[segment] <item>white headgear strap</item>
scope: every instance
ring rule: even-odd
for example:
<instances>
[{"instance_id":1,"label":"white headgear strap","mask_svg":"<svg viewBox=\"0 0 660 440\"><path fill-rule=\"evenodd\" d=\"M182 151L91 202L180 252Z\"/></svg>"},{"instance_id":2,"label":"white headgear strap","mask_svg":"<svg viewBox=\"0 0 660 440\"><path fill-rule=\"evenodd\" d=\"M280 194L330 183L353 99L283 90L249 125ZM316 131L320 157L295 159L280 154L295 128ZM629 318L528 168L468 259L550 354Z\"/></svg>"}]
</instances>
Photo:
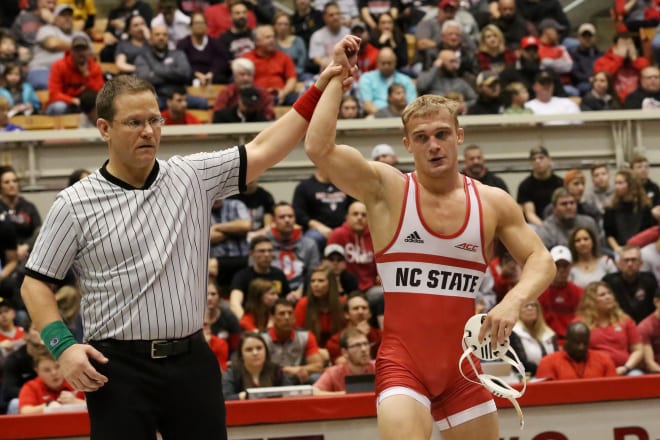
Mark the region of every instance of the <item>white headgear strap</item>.
<instances>
[{"instance_id":1,"label":"white headgear strap","mask_svg":"<svg viewBox=\"0 0 660 440\"><path fill-rule=\"evenodd\" d=\"M496 376L479 372L472 358L473 355L483 361L501 360L515 368L521 376L525 378L525 371L516 353L510 346L508 337L504 343L499 343L495 349L492 348L490 331L486 334L483 340L479 342L478 337L481 326L487 314L477 314L466 322L463 340L464 351L459 361L459 370L462 376L468 381L482 385L494 395L501 398L506 398L513 404L520 418L520 429L525 425L522 411L516 399L524 395L526 388L526 382L523 378L523 389L518 391ZM463 371L463 363L466 358L480 382L477 382L467 377Z\"/></svg>"}]
</instances>

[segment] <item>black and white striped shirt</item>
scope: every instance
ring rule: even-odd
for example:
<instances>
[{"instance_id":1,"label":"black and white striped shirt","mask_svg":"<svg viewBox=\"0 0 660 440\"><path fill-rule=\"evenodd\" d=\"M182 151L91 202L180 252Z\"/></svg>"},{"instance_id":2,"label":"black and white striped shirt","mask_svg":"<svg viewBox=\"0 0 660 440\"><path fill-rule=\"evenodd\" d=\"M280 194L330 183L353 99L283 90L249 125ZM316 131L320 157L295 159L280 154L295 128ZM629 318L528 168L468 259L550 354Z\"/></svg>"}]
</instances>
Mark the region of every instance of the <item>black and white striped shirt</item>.
<instances>
[{"instance_id":1,"label":"black and white striped shirt","mask_svg":"<svg viewBox=\"0 0 660 440\"><path fill-rule=\"evenodd\" d=\"M173 157L166 161L158 160L143 189L136 189L108 173L105 166L81 181L59 193L46 218L26 266L26 274L43 281L59 283L72 267L79 279L82 295L81 310L86 341L110 338L125 340L141 340L179 338L187 336L202 328L205 308L209 249L210 213L213 201L236 193L244 187L247 163L244 145L217 152Z\"/></svg>"}]
</instances>

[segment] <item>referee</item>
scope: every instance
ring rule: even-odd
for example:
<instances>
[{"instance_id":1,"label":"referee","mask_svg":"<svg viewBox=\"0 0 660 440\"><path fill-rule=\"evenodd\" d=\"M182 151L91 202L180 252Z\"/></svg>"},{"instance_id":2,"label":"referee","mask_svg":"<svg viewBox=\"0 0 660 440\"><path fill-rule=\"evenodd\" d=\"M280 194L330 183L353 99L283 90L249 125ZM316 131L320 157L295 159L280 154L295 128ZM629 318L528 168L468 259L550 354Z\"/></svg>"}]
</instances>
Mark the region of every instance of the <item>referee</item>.
<instances>
[{"instance_id":1,"label":"referee","mask_svg":"<svg viewBox=\"0 0 660 440\"><path fill-rule=\"evenodd\" d=\"M108 82L97 96L97 128L108 146L109 158L99 170L59 193L46 219L26 265L26 276L21 291L32 320L52 354L58 359L67 381L76 389L86 391L92 439L154 439L158 430L165 439L227 439L220 369L202 334L205 307L211 207L214 200L235 194L267 168L282 160L301 140L320 95L331 77L340 73L349 60L342 54L358 51L360 40L349 35L335 46L338 61L326 69L315 84L294 105L294 109L263 131L250 143L216 152L174 157L166 161L157 159L163 121L158 108L157 96L151 84L131 76L121 76ZM50 284L59 284L71 267L77 273L82 293L81 309L86 344L77 344L60 317Z\"/></svg>"}]
</instances>

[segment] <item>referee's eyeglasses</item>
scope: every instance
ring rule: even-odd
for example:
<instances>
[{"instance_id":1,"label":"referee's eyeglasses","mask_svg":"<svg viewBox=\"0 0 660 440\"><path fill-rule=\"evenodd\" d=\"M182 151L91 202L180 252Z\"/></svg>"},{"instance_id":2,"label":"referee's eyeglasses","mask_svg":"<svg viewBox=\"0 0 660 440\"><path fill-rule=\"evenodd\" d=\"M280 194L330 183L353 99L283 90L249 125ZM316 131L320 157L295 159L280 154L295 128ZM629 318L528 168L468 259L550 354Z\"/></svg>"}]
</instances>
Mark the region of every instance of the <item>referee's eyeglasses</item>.
<instances>
[{"instance_id":1,"label":"referee's eyeglasses","mask_svg":"<svg viewBox=\"0 0 660 440\"><path fill-rule=\"evenodd\" d=\"M153 129L162 127L166 120L162 117L154 117L147 120L132 119L124 121L117 121L124 125L132 131L141 130L145 128L146 124L149 124Z\"/></svg>"}]
</instances>

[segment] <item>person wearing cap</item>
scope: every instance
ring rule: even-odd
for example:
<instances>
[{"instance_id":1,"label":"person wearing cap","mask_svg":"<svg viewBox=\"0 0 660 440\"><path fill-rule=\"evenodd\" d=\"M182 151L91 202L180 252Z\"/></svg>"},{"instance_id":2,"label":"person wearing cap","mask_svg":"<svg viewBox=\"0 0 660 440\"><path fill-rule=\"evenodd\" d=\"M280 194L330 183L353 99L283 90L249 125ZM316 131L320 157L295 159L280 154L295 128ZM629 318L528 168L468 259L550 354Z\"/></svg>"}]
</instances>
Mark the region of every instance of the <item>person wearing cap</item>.
<instances>
[{"instance_id":1,"label":"person wearing cap","mask_svg":"<svg viewBox=\"0 0 660 440\"><path fill-rule=\"evenodd\" d=\"M567 246L569 242L569 238L572 232L578 228L588 228L597 239L599 248L603 248L605 244L603 231L592 217L577 212L577 201L574 195L570 193L566 187L556 188L552 195L552 203L551 214L547 216L536 230L546 247L549 248L559 245Z\"/></svg>"},{"instance_id":2,"label":"person wearing cap","mask_svg":"<svg viewBox=\"0 0 660 440\"><path fill-rule=\"evenodd\" d=\"M468 107L475 103L477 98L477 94L467 81L459 76L459 61L455 50L444 49L440 51L434 64L429 70L421 72L417 80L416 84L418 95L431 94L443 96L451 92L458 92L463 95L465 102Z\"/></svg>"},{"instance_id":3,"label":"person wearing cap","mask_svg":"<svg viewBox=\"0 0 660 440\"><path fill-rule=\"evenodd\" d=\"M572 261L572 255L567 246L559 245L550 249L550 253L555 263L556 269L555 277L549 287L539 296L538 300L542 307L543 315L545 320L548 325L557 335L560 345L563 345L563 340L565 339L567 326L575 320L577 308L583 295L583 289L573 283L569 278Z\"/></svg>"},{"instance_id":4,"label":"person wearing cap","mask_svg":"<svg viewBox=\"0 0 660 440\"><path fill-rule=\"evenodd\" d=\"M256 122L263 122L267 121L266 116L261 109L260 105L261 101L260 91L253 87L246 87L238 90L238 100L234 106L219 109L213 113L213 123L233 123Z\"/></svg>"},{"instance_id":5,"label":"person wearing cap","mask_svg":"<svg viewBox=\"0 0 660 440\"><path fill-rule=\"evenodd\" d=\"M15 325L16 312L14 304L9 298L0 297L0 357L4 358L10 353L21 347L25 343L24 338L25 331L22 327Z\"/></svg>"},{"instance_id":6,"label":"person wearing cap","mask_svg":"<svg viewBox=\"0 0 660 440\"><path fill-rule=\"evenodd\" d=\"M330 271L335 275L339 291L339 295L345 296L354 291L358 291L358 281L356 276L352 273L346 270L346 260L343 246L336 244L326 245L323 254L323 260L322 264L327 264Z\"/></svg>"},{"instance_id":7,"label":"person wearing cap","mask_svg":"<svg viewBox=\"0 0 660 440\"><path fill-rule=\"evenodd\" d=\"M580 113L581 109L573 100L563 97L554 96L554 92L556 77L550 70L541 70L536 76L532 87L536 97L526 103L525 107L531 109L534 114L541 115L570 114ZM581 124L582 121L575 119L569 121L565 121L557 120L544 122L543 125L556 125Z\"/></svg>"},{"instance_id":8,"label":"person wearing cap","mask_svg":"<svg viewBox=\"0 0 660 440\"><path fill-rule=\"evenodd\" d=\"M263 114L266 120L270 121L275 119L273 99L273 95L262 89L254 86L254 81L255 67L253 62L245 58L236 58L230 62L233 81L222 88L219 92L215 100L213 108L213 112L237 106L239 101L240 91L245 88L249 88L256 89L259 97L258 105L256 105L258 113Z\"/></svg>"},{"instance_id":9,"label":"person wearing cap","mask_svg":"<svg viewBox=\"0 0 660 440\"><path fill-rule=\"evenodd\" d=\"M574 62L571 72L572 82L582 95L591 90L592 86L591 80L594 75L594 62L605 53L596 46L596 29L594 25L590 23L582 23L578 29L577 36L579 43L577 47L569 49L569 53Z\"/></svg>"},{"instance_id":10,"label":"person wearing cap","mask_svg":"<svg viewBox=\"0 0 660 440\"><path fill-rule=\"evenodd\" d=\"M270 239L273 245L273 265L281 269L285 274L291 290L286 297L294 303L302 297L304 292L304 283L313 269L319 265L320 261L319 250L314 240L303 235L302 228L296 224L295 212L290 202L280 202L275 205L273 212L273 226L266 232L265 236Z\"/></svg>"},{"instance_id":11,"label":"person wearing cap","mask_svg":"<svg viewBox=\"0 0 660 440\"><path fill-rule=\"evenodd\" d=\"M538 24L539 36L539 54L542 68L551 70L559 76L566 92L572 96L578 95L578 91L572 86L570 74L574 63L570 54L566 47L560 43L559 32L566 29L555 20L551 18L545 18Z\"/></svg>"},{"instance_id":12,"label":"person wearing cap","mask_svg":"<svg viewBox=\"0 0 660 440\"><path fill-rule=\"evenodd\" d=\"M350 29L342 23L342 11L336 2L331 1L326 3L323 9L323 16L324 26L313 33L310 37L308 55L310 62L314 64L316 69L322 69L325 65L329 63L332 57L331 49L336 42L341 40L346 35L350 33Z\"/></svg>"},{"instance_id":13,"label":"person wearing cap","mask_svg":"<svg viewBox=\"0 0 660 440\"><path fill-rule=\"evenodd\" d=\"M355 22L351 25L350 34L355 36L361 39L361 44L357 56L357 62L358 68L357 77L360 78L362 74L375 70L377 67L377 60L379 52L379 49L371 43L371 35L366 25L361 22Z\"/></svg>"},{"instance_id":14,"label":"person wearing cap","mask_svg":"<svg viewBox=\"0 0 660 440\"><path fill-rule=\"evenodd\" d=\"M496 407L488 390L481 385L469 382L460 375L457 366L463 350L456 342L464 335L465 323L475 314L475 299L488 263L485 252L499 239L522 266L520 280L487 315L476 337L480 340L488 334L493 335L492 344L503 343L517 321L522 303L534 299L552 280L555 270L551 257L536 234L526 225L520 209L513 199L501 189L487 186L460 174L458 167L458 150L465 137L464 129L458 125L458 103L443 96L421 95L404 111L404 147L414 158L415 172L405 174L386 164L367 160L358 150L347 145L336 145L336 109L343 94L338 81L332 80L315 111L305 141L305 150L312 161L334 182L366 206L376 262L384 292L386 326L377 359L376 388L380 437L384 440L430 438L434 424L445 438L469 440L498 438L499 430ZM429 335L442 334L429 350Z\"/></svg>"},{"instance_id":15,"label":"person wearing cap","mask_svg":"<svg viewBox=\"0 0 660 440\"><path fill-rule=\"evenodd\" d=\"M193 114L187 111L187 93L185 87L181 86L172 89L167 98L167 108L160 113L164 119L166 125L190 125L201 124L201 121Z\"/></svg>"},{"instance_id":16,"label":"person wearing cap","mask_svg":"<svg viewBox=\"0 0 660 440\"><path fill-rule=\"evenodd\" d=\"M393 166L396 166L398 162L398 159L394 150L390 145L386 144L379 144L374 146L371 152L371 159L375 161L383 162Z\"/></svg>"},{"instance_id":17,"label":"person wearing cap","mask_svg":"<svg viewBox=\"0 0 660 440\"><path fill-rule=\"evenodd\" d=\"M254 80L254 85L263 89L273 95L275 105L291 105L295 100L297 96L295 89L297 82L297 74L295 65L290 56L275 47L275 32L272 25L260 25L254 30L255 48L242 56L252 61L255 67Z\"/></svg>"},{"instance_id":18,"label":"person wearing cap","mask_svg":"<svg viewBox=\"0 0 660 440\"><path fill-rule=\"evenodd\" d=\"M388 107L388 90L391 85L398 84L404 88L405 105L413 101L417 96L415 85L410 77L396 70L397 61L394 51L388 47L384 47L379 52L377 56L377 69L365 73L361 75L358 85L361 102L364 111L369 115L374 115L378 110Z\"/></svg>"},{"instance_id":19,"label":"person wearing cap","mask_svg":"<svg viewBox=\"0 0 660 440\"><path fill-rule=\"evenodd\" d=\"M660 373L660 289L656 289L653 301L655 310L640 322L637 327L642 340L644 355L644 364L648 373Z\"/></svg>"},{"instance_id":20,"label":"person wearing cap","mask_svg":"<svg viewBox=\"0 0 660 440\"><path fill-rule=\"evenodd\" d=\"M525 20L517 10L515 0L496 0L498 1L489 2L489 6L493 7L497 11L497 15L491 15L490 23L498 27L504 35L507 49L514 51L520 49L520 43L527 35L536 37L537 33L535 26L531 23Z\"/></svg>"},{"instance_id":21,"label":"person wearing cap","mask_svg":"<svg viewBox=\"0 0 660 440\"><path fill-rule=\"evenodd\" d=\"M517 200L521 206L526 219L529 224L537 226L541 226L543 215L543 211L547 205L551 203L552 195L555 190L563 186L563 179L554 173L552 167L552 161L546 148L541 146L530 149L529 158L531 165L531 174L518 185Z\"/></svg>"},{"instance_id":22,"label":"person wearing cap","mask_svg":"<svg viewBox=\"0 0 660 440\"><path fill-rule=\"evenodd\" d=\"M70 5L59 4L53 12L54 17L52 24L48 24L41 27L37 33L33 56L28 66L28 72L27 81L37 90L45 90L48 86L48 79L51 67L53 63L63 58L66 51L70 49L73 36L73 11Z\"/></svg>"},{"instance_id":23,"label":"person wearing cap","mask_svg":"<svg viewBox=\"0 0 660 440\"><path fill-rule=\"evenodd\" d=\"M80 113L80 96L86 89L95 92L99 92L105 83L102 70L99 64L93 56L91 49L91 41L87 35L77 31L71 40L71 49L65 53L64 58L55 62L51 69L48 83L49 97L49 103L45 113L51 115L59 115L67 113Z\"/></svg>"},{"instance_id":24,"label":"person wearing cap","mask_svg":"<svg viewBox=\"0 0 660 440\"><path fill-rule=\"evenodd\" d=\"M39 29L43 26L48 24L52 24L54 17L53 12L56 6L56 0L37 0L34 8L28 8L19 10L17 1L16 8L17 16L7 26L1 26L8 29L11 28L11 33L16 39L16 41L21 59L29 59L34 48L37 43L36 38ZM11 2L1 2L0 8L10 7ZM8 19L10 15L3 13L0 19L3 21Z\"/></svg>"},{"instance_id":25,"label":"person wearing cap","mask_svg":"<svg viewBox=\"0 0 660 440\"><path fill-rule=\"evenodd\" d=\"M533 86L534 80L541 69L541 65L538 50L540 43L537 37L529 35L524 37L520 41L520 45L519 58L515 65L505 68L500 74L500 79L504 88L514 82L520 82L527 88L529 96L534 96ZM564 92L557 78L556 82L558 85L555 90Z\"/></svg>"},{"instance_id":26,"label":"person wearing cap","mask_svg":"<svg viewBox=\"0 0 660 440\"><path fill-rule=\"evenodd\" d=\"M617 376L616 369L611 357L601 351L590 348L590 328L584 323L579 321L568 324L563 349L547 355L542 358L536 371L536 378L552 380L568 380L593 379Z\"/></svg>"},{"instance_id":27,"label":"person wearing cap","mask_svg":"<svg viewBox=\"0 0 660 440\"><path fill-rule=\"evenodd\" d=\"M508 193L510 192L504 180L488 169L485 165L485 161L481 147L475 144L467 145L463 152L463 166L462 173L469 177L479 181L483 184L500 188Z\"/></svg>"},{"instance_id":28,"label":"person wearing cap","mask_svg":"<svg viewBox=\"0 0 660 440\"><path fill-rule=\"evenodd\" d=\"M614 37L612 46L605 53L605 54L596 60L593 68L595 73L602 71L609 73L613 77L614 87L626 108L641 108L641 99L637 100L636 105L629 101L630 107L625 106L625 101L628 95L639 90L638 86L643 82L642 71L650 66L650 61L639 53L633 40L633 35L626 30L621 32L617 32Z\"/></svg>"},{"instance_id":29,"label":"person wearing cap","mask_svg":"<svg viewBox=\"0 0 660 440\"><path fill-rule=\"evenodd\" d=\"M480 72L476 79L476 85L478 93L477 101L472 105L468 107L468 115L503 114L504 106L504 102L501 91L502 91L500 81L498 75L494 72Z\"/></svg>"}]
</instances>

